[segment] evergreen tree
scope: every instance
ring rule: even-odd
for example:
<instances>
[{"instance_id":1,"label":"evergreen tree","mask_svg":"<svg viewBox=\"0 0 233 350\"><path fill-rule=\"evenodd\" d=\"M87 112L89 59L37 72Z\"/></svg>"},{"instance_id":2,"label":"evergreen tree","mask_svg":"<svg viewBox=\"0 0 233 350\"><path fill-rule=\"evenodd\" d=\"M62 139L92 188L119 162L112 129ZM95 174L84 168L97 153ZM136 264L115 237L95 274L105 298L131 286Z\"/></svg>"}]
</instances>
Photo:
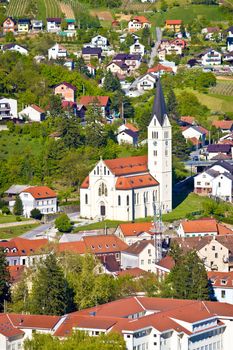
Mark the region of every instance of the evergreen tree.
<instances>
[{"instance_id":1,"label":"evergreen tree","mask_svg":"<svg viewBox=\"0 0 233 350\"><path fill-rule=\"evenodd\" d=\"M107 141L106 136L104 132L104 126L102 122L102 113L101 108L97 99L89 106L85 116L86 122L86 129L85 127L86 135L86 144L93 147L98 147L105 146Z\"/></svg>"},{"instance_id":2,"label":"evergreen tree","mask_svg":"<svg viewBox=\"0 0 233 350\"><path fill-rule=\"evenodd\" d=\"M0 311L2 312L4 309L4 301L9 301L10 299L10 285L9 287L10 278L9 271L7 266L8 266L5 253L4 253L3 249L0 249Z\"/></svg>"},{"instance_id":3,"label":"evergreen tree","mask_svg":"<svg viewBox=\"0 0 233 350\"><path fill-rule=\"evenodd\" d=\"M170 88L168 92L167 99L167 110L168 116L175 120L177 120L178 116L178 110L177 112L178 105L175 94L172 88Z\"/></svg>"},{"instance_id":4,"label":"evergreen tree","mask_svg":"<svg viewBox=\"0 0 233 350\"><path fill-rule=\"evenodd\" d=\"M118 90L121 91L121 87L119 79L117 76L113 75L113 74L110 70L106 73L105 77L103 87L106 91L110 91L114 92Z\"/></svg>"},{"instance_id":5,"label":"evergreen tree","mask_svg":"<svg viewBox=\"0 0 233 350\"><path fill-rule=\"evenodd\" d=\"M37 314L61 315L71 310L72 304L72 297L73 297L71 289L69 288L63 272L60 266L58 265L56 256L53 254L49 254L46 258L39 266L33 281L31 296L31 312Z\"/></svg>"},{"instance_id":6,"label":"evergreen tree","mask_svg":"<svg viewBox=\"0 0 233 350\"><path fill-rule=\"evenodd\" d=\"M208 277L203 263L200 259L195 251L190 251L185 255L183 255L178 258L178 261L173 269L172 269L168 278L168 282L171 283L172 291L172 296L175 298L186 299L205 300L209 300L209 291L210 293Z\"/></svg>"},{"instance_id":7,"label":"evergreen tree","mask_svg":"<svg viewBox=\"0 0 233 350\"><path fill-rule=\"evenodd\" d=\"M13 209L13 211L14 215L21 216L23 213L23 206L21 198L18 196L17 195Z\"/></svg>"}]
</instances>

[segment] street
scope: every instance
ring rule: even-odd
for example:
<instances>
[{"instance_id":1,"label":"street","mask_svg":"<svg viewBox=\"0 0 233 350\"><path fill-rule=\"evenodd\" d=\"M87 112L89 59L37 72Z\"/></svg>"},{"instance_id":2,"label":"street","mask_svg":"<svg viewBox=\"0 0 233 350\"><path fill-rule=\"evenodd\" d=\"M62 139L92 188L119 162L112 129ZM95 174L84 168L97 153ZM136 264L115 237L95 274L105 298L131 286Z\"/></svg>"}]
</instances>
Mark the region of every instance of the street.
<instances>
[{"instance_id":1,"label":"street","mask_svg":"<svg viewBox=\"0 0 233 350\"><path fill-rule=\"evenodd\" d=\"M158 48L161 42L162 37L162 33L161 28L157 27L156 28L156 41L154 47L152 49L149 63L148 64L149 67L152 67L154 63L154 60L158 53Z\"/></svg>"}]
</instances>

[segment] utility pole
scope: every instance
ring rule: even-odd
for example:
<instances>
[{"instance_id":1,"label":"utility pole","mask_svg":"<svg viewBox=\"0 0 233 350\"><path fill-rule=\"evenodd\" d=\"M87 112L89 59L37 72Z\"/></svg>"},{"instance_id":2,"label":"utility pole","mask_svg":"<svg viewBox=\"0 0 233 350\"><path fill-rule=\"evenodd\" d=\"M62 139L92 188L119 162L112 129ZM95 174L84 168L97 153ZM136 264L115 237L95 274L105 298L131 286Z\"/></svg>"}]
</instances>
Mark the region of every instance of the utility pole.
<instances>
[{"instance_id":1,"label":"utility pole","mask_svg":"<svg viewBox=\"0 0 233 350\"><path fill-rule=\"evenodd\" d=\"M153 204L154 208L154 227L153 231L154 235L155 256L155 263L159 262L162 258L162 226L163 228L162 219L162 215L161 204L157 204L157 207L155 203Z\"/></svg>"}]
</instances>

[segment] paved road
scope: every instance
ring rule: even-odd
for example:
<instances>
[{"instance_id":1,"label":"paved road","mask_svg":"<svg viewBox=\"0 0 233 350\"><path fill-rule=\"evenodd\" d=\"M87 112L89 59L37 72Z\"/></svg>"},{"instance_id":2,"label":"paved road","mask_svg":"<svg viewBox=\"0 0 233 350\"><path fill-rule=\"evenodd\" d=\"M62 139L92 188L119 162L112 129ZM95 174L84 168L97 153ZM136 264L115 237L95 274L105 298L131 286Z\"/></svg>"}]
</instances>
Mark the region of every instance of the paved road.
<instances>
[{"instance_id":1,"label":"paved road","mask_svg":"<svg viewBox=\"0 0 233 350\"><path fill-rule=\"evenodd\" d=\"M158 48L161 42L162 36L162 32L160 28L158 27L156 27L156 41L154 47L152 48L150 60L148 65L150 66L148 67L152 67L154 63L154 60L158 53Z\"/></svg>"},{"instance_id":2,"label":"paved road","mask_svg":"<svg viewBox=\"0 0 233 350\"><path fill-rule=\"evenodd\" d=\"M29 239L34 239L38 237L42 238L44 238L39 236L45 236L47 232L53 225L53 223L49 223L47 224L43 224L27 232L21 236L21 237Z\"/></svg>"}]
</instances>

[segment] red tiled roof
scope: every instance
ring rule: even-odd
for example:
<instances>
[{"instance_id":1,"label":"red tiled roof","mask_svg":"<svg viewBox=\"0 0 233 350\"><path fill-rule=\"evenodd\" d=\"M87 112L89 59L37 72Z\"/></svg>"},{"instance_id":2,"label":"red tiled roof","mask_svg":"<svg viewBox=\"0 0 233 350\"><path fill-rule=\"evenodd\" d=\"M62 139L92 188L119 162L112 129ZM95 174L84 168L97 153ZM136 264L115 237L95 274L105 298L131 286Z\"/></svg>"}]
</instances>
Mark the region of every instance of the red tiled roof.
<instances>
[{"instance_id":1,"label":"red tiled roof","mask_svg":"<svg viewBox=\"0 0 233 350\"><path fill-rule=\"evenodd\" d=\"M32 108L40 113L44 113L45 111L41 108L38 106L34 104L31 105Z\"/></svg>"},{"instance_id":2,"label":"red tiled roof","mask_svg":"<svg viewBox=\"0 0 233 350\"><path fill-rule=\"evenodd\" d=\"M11 265L13 266L8 266L8 268L10 275L10 279L11 283L17 283L21 278L25 268L25 266L21 265Z\"/></svg>"},{"instance_id":3,"label":"red tiled roof","mask_svg":"<svg viewBox=\"0 0 233 350\"><path fill-rule=\"evenodd\" d=\"M186 139L189 141L194 145L202 144L200 143L202 142L195 137L190 138Z\"/></svg>"},{"instance_id":4,"label":"red tiled roof","mask_svg":"<svg viewBox=\"0 0 233 350\"><path fill-rule=\"evenodd\" d=\"M208 271L207 274L208 274L208 278L210 279L213 286L214 287L218 287L225 288L225 287L229 288L233 288L233 271L227 272L212 271Z\"/></svg>"},{"instance_id":5,"label":"red tiled roof","mask_svg":"<svg viewBox=\"0 0 233 350\"><path fill-rule=\"evenodd\" d=\"M89 176L87 176L83 182L81 186L81 188L89 188Z\"/></svg>"},{"instance_id":6,"label":"red tiled roof","mask_svg":"<svg viewBox=\"0 0 233 350\"><path fill-rule=\"evenodd\" d=\"M9 318L7 314L0 314L0 334L8 338L12 337L21 336L19 335L23 336L24 334L25 333L21 330L13 326L10 319Z\"/></svg>"},{"instance_id":7,"label":"red tiled roof","mask_svg":"<svg viewBox=\"0 0 233 350\"><path fill-rule=\"evenodd\" d=\"M168 255L166 256L159 261L156 265L160 266L169 270L171 270L175 265L175 263L174 259L170 256Z\"/></svg>"},{"instance_id":8,"label":"red tiled roof","mask_svg":"<svg viewBox=\"0 0 233 350\"><path fill-rule=\"evenodd\" d=\"M76 89L77 88L73 85L69 83L64 81L65 82L62 82L58 84L54 85L54 89L55 88L61 85L64 85L69 88L75 91Z\"/></svg>"},{"instance_id":9,"label":"red tiled roof","mask_svg":"<svg viewBox=\"0 0 233 350\"><path fill-rule=\"evenodd\" d=\"M46 329L53 329L56 324L58 323L61 318L60 316L37 315L17 314L8 314L8 316L15 327L25 328Z\"/></svg>"},{"instance_id":10,"label":"red tiled roof","mask_svg":"<svg viewBox=\"0 0 233 350\"><path fill-rule=\"evenodd\" d=\"M152 240L141 240L134 243L128 247L127 248L125 251L125 253L131 254L133 255L137 255L139 254L150 244L154 245L154 241Z\"/></svg>"},{"instance_id":11,"label":"red tiled roof","mask_svg":"<svg viewBox=\"0 0 233 350\"><path fill-rule=\"evenodd\" d=\"M132 268L125 270L120 271L116 274L119 276L130 276L134 278L141 277L145 275L146 273L147 275L147 271L141 269L137 267L133 268Z\"/></svg>"},{"instance_id":12,"label":"red tiled roof","mask_svg":"<svg viewBox=\"0 0 233 350\"><path fill-rule=\"evenodd\" d=\"M229 234L233 234L233 231L229 228L221 224L217 224L218 230L218 234L223 236Z\"/></svg>"},{"instance_id":13,"label":"red tiled roof","mask_svg":"<svg viewBox=\"0 0 233 350\"><path fill-rule=\"evenodd\" d=\"M160 64L158 64L155 66L151 68L149 68L147 72L149 73L153 72L157 72L162 71L171 72L173 71L171 67L165 66L159 63Z\"/></svg>"},{"instance_id":14,"label":"red tiled roof","mask_svg":"<svg viewBox=\"0 0 233 350\"><path fill-rule=\"evenodd\" d=\"M217 221L214 219L202 219L198 220L194 220L186 221L181 222L181 224L185 233L193 233L198 232L196 233L211 232L216 232L216 234L218 230L217 225Z\"/></svg>"},{"instance_id":15,"label":"red tiled roof","mask_svg":"<svg viewBox=\"0 0 233 350\"><path fill-rule=\"evenodd\" d=\"M34 187L30 187L22 191L21 193L30 193L35 199L52 198L56 197L56 193L53 190L46 186L36 186Z\"/></svg>"},{"instance_id":16,"label":"red tiled roof","mask_svg":"<svg viewBox=\"0 0 233 350\"><path fill-rule=\"evenodd\" d=\"M109 101L109 96L83 96L81 97L80 98L80 102L78 103L85 105L83 106L87 106L92 103L96 101L97 101L97 104L98 102L100 106L105 106L103 107L107 106L107 105Z\"/></svg>"},{"instance_id":17,"label":"red tiled roof","mask_svg":"<svg viewBox=\"0 0 233 350\"><path fill-rule=\"evenodd\" d=\"M148 174L139 175L135 176L125 177L119 177L117 180L116 185L116 189L119 190L126 190L136 188L150 187L159 185L158 181L156 180L148 173Z\"/></svg>"},{"instance_id":18,"label":"red tiled roof","mask_svg":"<svg viewBox=\"0 0 233 350\"><path fill-rule=\"evenodd\" d=\"M130 236L136 236L142 233L143 232L147 232L153 234L151 231L153 229L154 225L152 222L138 222L136 223L124 223L119 225L119 228L125 237Z\"/></svg>"},{"instance_id":19,"label":"red tiled roof","mask_svg":"<svg viewBox=\"0 0 233 350\"><path fill-rule=\"evenodd\" d=\"M48 244L48 240L46 239L41 239L31 240L19 237L17 237L5 242L0 242L0 248L6 249L7 247L10 251L5 254L10 257L11 256L29 256L44 247ZM13 249L17 251L12 251Z\"/></svg>"},{"instance_id":20,"label":"red tiled roof","mask_svg":"<svg viewBox=\"0 0 233 350\"><path fill-rule=\"evenodd\" d=\"M87 253L87 251L85 243L82 241L77 241L75 242L67 242L59 243L58 247L58 251L60 252L64 252L66 251L75 253L79 254L83 254Z\"/></svg>"},{"instance_id":21,"label":"red tiled roof","mask_svg":"<svg viewBox=\"0 0 233 350\"><path fill-rule=\"evenodd\" d=\"M180 119L181 121L187 123L191 125L195 122L195 118L191 116L182 116Z\"/></svg>"},{"instance_id":22,"label":"red tiled roof","mask_svg":"<svg viewBox=\"0 0 233 350\"><path fill-rule=\"evenodd\" d=\"M144 16L135 16L133 19L139 22L144 23L150 23L148 19Z\"/></svg>"},{"instance_id":23,"label":"red tiled roof","mask_svg":"<svg viewBox=\"0 0 233 350\"><path fill-rule=\"evenodd\" d=\"M134 132L138 132L140 130L134 126L134 125L130 123L126 123L125 126L126 128Z\"/></svg>"},{"instance_id":24,"label":"red tiled roof","mask_svg":"<svg viewBox=\"0 0 233 350\"><path fill-rule=\"evenodd\" d=\"M232 128L233 124L233 120L215 120L217 121L213 121L212 125L216 127L217 128L225 129L229 129L230 130Z\"/></svg>"},{"instance_id":25,"label":"red tiled roof","mask_svg":"<svg viewBox=\"0 0 233 350\"><path fill-rule=\"evenodd\" d=\"M108 168L109 168L112 173L118 176L122 175L140 173L144 173L148 171L148 166L147 155L145 156L139 156L123 158L104 160L104 162Z\"/></svg>"},{"instance_id":26,"label":"red tiled roof","mask_svg":"<svg viewBox=\"0 0 233 350\"><path fill-rule=\"evenodd\" d=\"M128 246L128 245L119 238L113 235L99 235L95 236L87 236L83 237L83 240L85 244L88 251L96 254L100 253L117 252L125 250Z\"/></svg>"},{"instance_id":27,"label":"red tiled roof","mask_svg":"<svg viewBox=\"0 0 233 350\"><path fill-rule=\"evenodd\" d=\"M169 25L181 25L182 21L183 20L166 20L166 24Z\"/></svg>"}]
</instances>

